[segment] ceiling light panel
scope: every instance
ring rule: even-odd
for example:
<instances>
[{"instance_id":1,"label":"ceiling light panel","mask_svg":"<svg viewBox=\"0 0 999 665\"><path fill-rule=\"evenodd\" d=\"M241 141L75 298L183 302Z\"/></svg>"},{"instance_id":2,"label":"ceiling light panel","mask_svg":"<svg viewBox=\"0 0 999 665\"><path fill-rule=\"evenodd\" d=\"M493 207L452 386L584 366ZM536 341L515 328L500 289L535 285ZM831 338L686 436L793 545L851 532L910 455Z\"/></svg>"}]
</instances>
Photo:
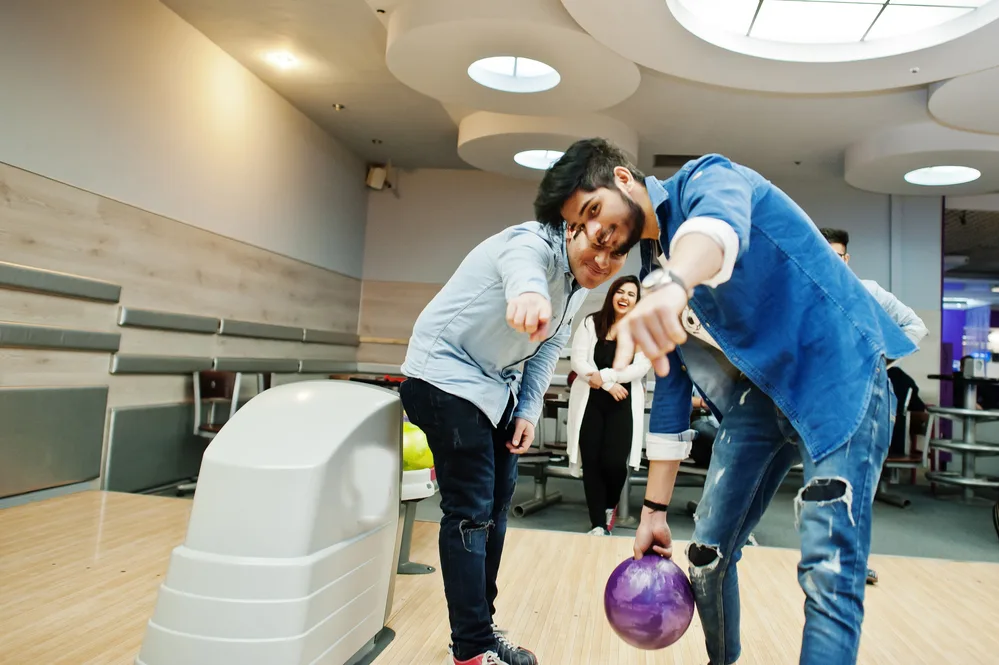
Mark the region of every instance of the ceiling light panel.
<instances>
[{"instance_id":1,"label":"ceiling light panel","mask_svg":"<svg viewBox=\"0 0 999 665\"><path fill-rule=\"evenodd\" d=\"M882 4L833 2L822 2L811 0L764 0L749 36L754 38L789 43L824 44L859 42L882 9Z\"/></svg>"},{"instance_id":2,"label":"ceiling light panel","mask_svg":"<svg viewBox=\"0 0 999 665\"><path fill-rule=\"evenodd\" d=\"M971 8L918 6L906 5L888 5L884 10L866 36L865 41L888 38L919 32L940 25L975 10Z\"/></svg>"},{"instance_id":3,"label":"ceiling light panel","mask_svg":"<svg viewBox=\"0 0 999 665\"><path fill-rule=\"evenodd\" d=\"M905 5L926 6L949 7L964 7L977 8L986 4L991 0L890 0L889 5Z\"/></svg>"},{"instance_id":4,"label":"ceiling light panel","mask_svg":"<svg viewBox=\"0 0 999 665\"><path fill-rule=\"evenodd\" d=\"M681 0L681 4L690 12L704 19L709 20L713 27L729 32L744 35L748 34L760 2L756 0Z\"/></svg>"}]
</instances>

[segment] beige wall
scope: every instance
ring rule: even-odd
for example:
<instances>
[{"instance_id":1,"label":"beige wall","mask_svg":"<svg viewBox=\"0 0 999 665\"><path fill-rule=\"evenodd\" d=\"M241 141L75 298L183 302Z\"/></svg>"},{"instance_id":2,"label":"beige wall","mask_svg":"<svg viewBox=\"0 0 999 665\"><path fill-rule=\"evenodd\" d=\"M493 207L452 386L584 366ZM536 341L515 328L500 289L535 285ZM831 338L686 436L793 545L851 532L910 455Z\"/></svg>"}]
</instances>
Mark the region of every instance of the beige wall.
<instances>
[{"instance_id":1,"label":"beige wall","mask_svg":"<svg viewBox=\"0 0 999 665\"><path fill-rule=\"evenodd\" d=\"M347 275L361 277L367 198L363 163L203 35L156 0L15 0L3 3L0 40L0 161L203 229Z\"/></svg>"},{"instance_id":2,"label":"beige wall","mask_svg":"<svg viewBox=\"0 0 999 665\"><path fill-rule=\"evenodd\" d=\"M122 306L357 333L367 202L364 163L200 33L156 0L15 0L3 3L0 40L0 260L120 284ZM120 333L122 353L165 355L354 359L356 348L122 328L116 325L118 305L0 289L0 321ZM191 377L109 375L110 354L0 348L0 386L109 385L109 407L183 402L191 399Z\"/></svg>"}]
</instances>

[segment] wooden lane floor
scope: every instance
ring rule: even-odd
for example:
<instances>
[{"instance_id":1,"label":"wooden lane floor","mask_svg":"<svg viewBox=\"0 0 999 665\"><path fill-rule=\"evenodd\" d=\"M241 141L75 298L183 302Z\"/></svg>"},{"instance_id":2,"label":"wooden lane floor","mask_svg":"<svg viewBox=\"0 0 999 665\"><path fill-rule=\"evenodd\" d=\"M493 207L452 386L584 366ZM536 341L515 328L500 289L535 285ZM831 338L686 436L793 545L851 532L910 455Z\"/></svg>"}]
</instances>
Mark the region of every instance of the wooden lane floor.
<instances>
[{"instance_id":1,"label":"wooden lane floor","mask_svg":"<svg viewBox=\"0 0 999 665\"><path fill-rule=\"evenodd\" d=\"M0 511L0 664L132 665L173 548L183 541L191 505L190 500L97 492L84 492ZM640 652L622 643L607 626L602 607L603 586L611 569L631 551L628 537L601 538L557 532L510 529L502 568L497 620L513 639L533 649L543 665L704 664L707 660L697 616L687 633L674 647L657 652ZM999 613L999 565L877 556L871 558L882 579L877 587L868 587L861 664L898 665L996 662L999 644L995 623ZM802 595L796 580L797 551L751 546L741 562L743 656L739 664L796 664L803 622ZM390 625L398 634L375 665L439 665L445 662L448 639L447 613L438 571L428 576L399 576ZM437 525L416 522L411 560L437 565ZM675 559L684 568L683 543L675 543Z\"/></svg>"},{"instance_id":2,"label":"wooden lane floor","mask_svg":"<svg viewBox=\"0 0 999 665\"><path fill-rule=\"evenodd\" d=\"M13 665L52 663L103 665L132 663L141 645L146 623L154 608L158 587L166 572L170 552L184 540L192 501L180 499L88 491L0 510L0 663Z\"/></svg>"}]
</instances>

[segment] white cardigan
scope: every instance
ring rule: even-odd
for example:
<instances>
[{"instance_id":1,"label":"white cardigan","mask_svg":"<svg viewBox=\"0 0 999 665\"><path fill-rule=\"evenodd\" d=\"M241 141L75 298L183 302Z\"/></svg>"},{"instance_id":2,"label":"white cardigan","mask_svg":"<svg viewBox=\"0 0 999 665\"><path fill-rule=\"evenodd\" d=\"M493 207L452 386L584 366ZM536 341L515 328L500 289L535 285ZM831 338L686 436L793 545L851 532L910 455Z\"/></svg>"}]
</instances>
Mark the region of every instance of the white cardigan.
<instances>
[{"instance_id":1,"label":"white cardigan","mask_svg":"<svg viewBox=\"0 0 999 665\"><path fill-rule=\"evenodd\" d=\"M578 478L582 467L579 451L579 433L591 388L585 376L598 371L594 361L594 351L597 339L593 317L589 314L578 327L573 339L571 349L571 368L577 375L570 389L567 426L567 450L570 472ZM599 370L604 390L608 390L617 382L629 388L633 416L632 443L628 464L636 470L640 468L645 429L644 421L645 403L645 378L651 368L651 363L641 352L637 352L632 364L619 372L609 368Z\"/></svg>"}]
</instances>

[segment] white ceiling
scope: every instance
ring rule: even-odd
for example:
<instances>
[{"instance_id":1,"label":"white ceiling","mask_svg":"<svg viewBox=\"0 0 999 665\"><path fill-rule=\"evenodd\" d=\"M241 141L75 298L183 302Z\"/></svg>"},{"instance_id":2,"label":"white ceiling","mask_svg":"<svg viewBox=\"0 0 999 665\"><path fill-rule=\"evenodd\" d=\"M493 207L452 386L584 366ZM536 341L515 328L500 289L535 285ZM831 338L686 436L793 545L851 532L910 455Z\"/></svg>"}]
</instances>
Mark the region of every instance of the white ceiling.
<instances>
[{"instance_id":1,"label":"white ceiling","mask_svg":"<svg viewBox=\"0 0 999 665\"><path fill-rule=\"evenodd\" d=\"M457 126L440 103L404 85L390 73L385 63L386 29L364 0L162 0L165 4L361 157L376 163L391 159L396 166L412 167L469 168L456 154ZM285 49L303 60L302 68L280 71L269 64L261 57L268 51ZM345 104L346 110L337 113L331 106L336 103ZM380 145L371 144L374 138L383 141Z\"/></svg>"},{"instance_id":2,"label":"white ceiling","mask_svg":"<svg viewBox=\"0 0 999 665\"><path fill-rule=\"evenodd\" d=\"M484 109L473 100L449 99L446 105L403 84L386 67L387 30L394 6L417 1L425 5L451 2L456 11L474 4L461 0L384 0L385 15L375 14L376 0L165 0L162 1L364 159L409 168L469 168L458 154L458 125L465 116ZM849 145L902 125L933 121L927 110L926 83L879 92L799 95L724 88L679 78L640 66L641 82L632 96L600 112L633 128L639 136L639 167L651 172L654 154L700 154L719 151L772 177L815 176L843 177L843 156ZM263 52L286 48L303 60L303 67L280 72L262 59ZM558 7L574 5L602 6L604 0L529 0ZM487 4L514 12L521 0ZM336 113L330 105L344 103L347 109ZM573 113L572 107L550 113Z\"/></svg>"}]
</instances>

